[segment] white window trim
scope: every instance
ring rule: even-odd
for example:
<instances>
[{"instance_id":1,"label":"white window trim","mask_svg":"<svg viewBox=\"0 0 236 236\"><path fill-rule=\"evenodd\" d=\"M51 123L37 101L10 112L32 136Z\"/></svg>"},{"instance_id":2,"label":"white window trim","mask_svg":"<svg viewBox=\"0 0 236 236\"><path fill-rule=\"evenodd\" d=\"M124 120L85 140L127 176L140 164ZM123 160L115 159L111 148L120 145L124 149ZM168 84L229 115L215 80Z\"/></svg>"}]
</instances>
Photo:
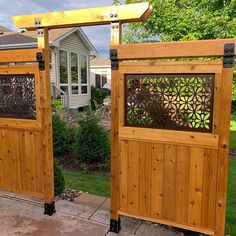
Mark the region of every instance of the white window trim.
<instances>
[{"instance_id":1,"label":"white window trim","mask_svg":"<svg viewBox=\"0 0 236 236\"><path fill-rule=\"evenodd\" d=\"M58 68L59 74L59 88L62 86L68 86L68 90L69 96L73 96L71 97L78 96L88 96L89 94L89 59L88 55L64 49L59 49L58 58L59 56L59 70ZM68 78L68 82L67 84L61 83L60 78L60 51L63 51L67 53L67 68ZM71 73L71 53L73 53L77 54L78 73L78 84L70 83L72 82ZM81 55L86 57L87 65L87 82L86 84L82 84L81 81L81 68L80 57ZM78 94L72 94L72 86L78 86ZM87 93L83 93L82 95L82 86L87 86Z\"/></svg>"},{"instance_id":2,"label":"white window trim","mask_svg":"<svg viewBox=\"0 0 236 236\"><path fill-rule=\"evenodd\" d=\"M59 49L58 56L58 60L59 64L58 62L59 66L59 71L58 69L59 73L58 72L59 76L59 88L62 86L69 86L70 83L69 78L70 77L69 74L69 69L68 65L69 61L68 62L69 58L68 55L68 51L63 49ZM67 54L67 74L68 78L66 79L68 79L68 83L61 83L61 79L60 68L60 51L66 52ZM68 91L69 93L69 88Z\"/></svg>"},{"instance_id":3,"label":"white window trim","mask_svg":"<svg viewBox=\"0 0 236 236\"><path fill-rule=\"evenodd\" d=\"M87 67L87 82L86 84L82 84L81 79L82 81L81 74L81 67L79 67L80 75L80 95L83 96L88 96L89 94L89 66L88 55L80 53L80 56L84 56L86 57ZM82 93L82 86L87 86L87 93Z\"/></svg>"},{"instance_id":4,"label":"white window trim","mask_svg":"<svg viewBox=\"0 0 236 236\"><path fill-rule=\"evenodd\" d=\"M70 57L70 96L72 96L72 97L81 95L80 92L81 83L80 82L80 73L79 71L80 67L79 54L78 52L74 52L70 51L69 53ZM74 84L74 82L72 85L71 70L71 53L73 53L77 54L77 61L78 75L77 73L78 79L78 84ZM72 86L78 86L78 92L77 94L73 94L72 91Z\"/></svg>"},{"instance_id":5,"label":"white window trim","mask_svg":"<svg viewBox=\"0 0 236 236\"><path fill-rule=\"evenodd\" d=\"M97 89L96 84L96 74L100 75L100 87L102 90L102 80L101 76L104 75L106 75L107 82L108 84L108 72L106 71L102 72L104 71L95 71L95 86Z\"/></svg>"}]
</instances>

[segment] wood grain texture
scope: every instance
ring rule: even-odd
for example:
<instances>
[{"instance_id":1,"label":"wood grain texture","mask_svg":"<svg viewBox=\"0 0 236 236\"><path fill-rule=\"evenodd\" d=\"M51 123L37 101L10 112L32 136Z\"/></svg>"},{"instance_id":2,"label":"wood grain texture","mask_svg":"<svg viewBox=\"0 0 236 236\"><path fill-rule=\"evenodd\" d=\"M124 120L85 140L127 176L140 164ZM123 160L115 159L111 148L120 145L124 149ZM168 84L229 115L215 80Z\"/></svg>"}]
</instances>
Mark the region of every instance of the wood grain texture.
<instances>
[{"instance_id":1,"label":"wood grain texture","mask_svg":"<svg viewBox=\"0 0 236 236\"><path fill-rule=\"evenodd\" d=\"M28 30L35 30L35 19L40 17L41 21L41 27L47 27L50 29L62 28L75 27L97 25L101 25L110 24L111 20L110 15L112 11L116 11L118 14L118 18L121 23L136 22L143 21L149 17L152 11L152 8L149 3L141 3L122 5L112 6L108 6L93 8L73 10L69 10L60 12L55 12L39 14L35 14L18 16L14 16L12 20L18 28L24 28Z\"/></svg>"},{"instance_id":2,"label":"wood grain texture","mask_svg":"<svg viewBox=\"0 0 236 236\"><path fill-rule=\"evenodd\" d=\"M143 59L147 59L170 58L176 58L207 57L218 57L223 56L224 52L224 44L228 43L232 43L236 44L236 38L229 39L224 39L202 40L193 41L171 42L145 43L146 44L131 44L119 45L115 46L111 45L111 49L116 49L119 51L118 55L118 59L122 60Z\"/></svg>"},{"instance_id":3,"label":"wood grain texture","mask_svg":"<svg viewBox=\"0 0 236 236\"><path fill-rule=\"evenodd\" d=\"M115 70L111 72L112 81L111 79L111 137L111 147L110 162L111 184L111 219L116 220L118 220L119 216L118 215L118 210L120 201L118 200L120 199L119 188L120 186L118 177L121 170L120 169L120 162L121 158L119 156L120 149L120 145L118 137L119 127L119 105L118 101L119 93L119 70ZM111 31L111 45L117 45L121 43L122 31L122 27L120 23L119 24L119 28L115 30Z\"/></svg>"},{"instance_id":4,"label":"wood grain texture","mask_svg":"<svg viewBox=\"0 0 236 236\"><path fill-rule=\"evenodd\" d=\"M38 52L42 52L41 50L37 49L18 49L16 50L0 50L0 62L4 63L21 62L36 62L36 53Z\"/></svg>"},{"instance_id":5,"label":"wood grain texture","mask_svg":"<svg viewBox=\"0 0 236 236\"><path fill-rule=\"evenodd\" d=\"M231 102L232 90L233 72L233 68L222 68L222 77L223 79L221 93L221 108L219 124L219 132L220 136L219 143L218 162L217 166L218 170L217 177L216 203L215 234L216 236L220 236L224 235L225 228L226 206L227 179L228 173L229 144L230 124Z\"/></svg>"}]
</instances>

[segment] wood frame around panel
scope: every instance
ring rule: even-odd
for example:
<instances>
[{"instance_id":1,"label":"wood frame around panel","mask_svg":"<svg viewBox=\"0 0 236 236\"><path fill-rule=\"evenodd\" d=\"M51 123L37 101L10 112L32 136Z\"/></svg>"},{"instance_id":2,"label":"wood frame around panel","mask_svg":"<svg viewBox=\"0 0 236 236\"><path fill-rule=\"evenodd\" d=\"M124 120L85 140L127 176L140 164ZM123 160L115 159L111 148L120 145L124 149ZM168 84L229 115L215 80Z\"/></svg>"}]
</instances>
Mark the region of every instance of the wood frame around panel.
<instances>
[{"instance_id":1,"label":"wood frame around panel","mask_svg":"<svg viewBox=\"0 0 236 236\"><path fill-rule=\"evenodd\" d=\"M218 150L219 135L218 137L219 123L219 118L220 112L219 107L220 95L221 97L220 89L222 81L222 61L220 60L218 61L191 61L153 62L122 62L121 61L119 71L119 137L123 139L126 137L129 139L137 139L138 136L140 140L147 141L150 137L150 140L155 141L165 142L168 140L173 143L176 143L180 140L176 140L176 134L179 134L182 138L183 136L182 143L191 146L191 142L194 142L194 144L202 147L207 146ZM207 134L196 132L190 132L167 130L153 129L152 133L152 137L148 136L149 137L145 136L145 132L150 131L151 129L135 127L125 127L124 122L125 118L124 116L125 108L124 110L125 102L124 79L124 74L143 74L151 73L160 74L169 73L167 74L174 73L208 73L215 74L215 82L214 93L215 97L214 101L213 120L213 127L212 134ZM208 137L211 142L208 142Z\"/></svg>"},{"instance_id":2,"label":"wood frame around panel","mask_svg":"<svg viewBox=\"0 0 236 236\"><path fill-rule=\"evenodd\" d=\"M122 60L143 59L147 59L170 58L180 58L203 57L218 57L224 55L224 44L229 43L234 43L236 46L236 38L230 39L224 39L206 40L175 42L146 43L144 44L129 44L123 45L111 46L111 49L118 49L118 59Z\"/></svg>"},{"instance_id":3,"label":"wood frame around panel","mask_svg":"<svg viewBox=\"0 0 236 236\"><path fill-rule=\"evenodd\" d=\"M120 23L137 22L143 21L147 19L152 12L152 8L148 2L143 3L139 3L123 5L117 5L101 7L85 9L73 10L64 11L60 12L53 12L49 13L37 14L18 16L13 17L13 21L16 26L20 28L25 28L28 30L35 30L35 19L37 18L41 19L41 27L48 27L48 29L68 27L73 27L86 26L111 24L111 19L110 15L112 11L116 11L118 14L118 19Z\"/></svg>"},{"instance_id":4,"label":"wood frame around panel","mask_svg":"<svg viewBox=\"0 0 236 236\"><path fill-rule=\"evenodd\" d=\"M12 128L16 130L35 131L40 131L41 127L41 120L40 99L40 85L41 81L40 80L39 73L38 64L26 64L22 65L16 65L0 66L0 73L1 75L24 74L22 75L28 74L32 74L34 75L35 83L35 87L36 107L36 120L17 119L13 118L0 118L0 128Z\"/></svg>"}]
</instances>

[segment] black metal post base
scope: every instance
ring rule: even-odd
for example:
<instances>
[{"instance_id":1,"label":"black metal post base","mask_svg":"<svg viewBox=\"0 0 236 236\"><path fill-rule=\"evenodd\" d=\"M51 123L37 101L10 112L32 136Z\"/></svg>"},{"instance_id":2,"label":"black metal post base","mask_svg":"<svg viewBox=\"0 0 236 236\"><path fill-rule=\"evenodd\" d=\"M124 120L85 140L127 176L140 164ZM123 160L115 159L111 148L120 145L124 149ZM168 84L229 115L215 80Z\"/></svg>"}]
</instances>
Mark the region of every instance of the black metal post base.
<instances>
[{"instance_id":1,"label":"black metal post base","mask_svg":"<svg viewBox=\"0 0 236 236\"><path fill-rule=\"evenodd\" d=\"M56 212L55 207L55 202L50 203L52 204L45 203L44 206L44 214L51 216Z\"/></svg>"},{"instance_id":2,"label":"black metal post base","mask_svg":"<svg viewBox=\"0 0 236 236\"><path fill-rule=\"evenodd\" d=\"M111 219L110 222L110 231L118 234L121 229L121 223L120 218L117 220L115 220Z\"/></svg>"}]
</instances>

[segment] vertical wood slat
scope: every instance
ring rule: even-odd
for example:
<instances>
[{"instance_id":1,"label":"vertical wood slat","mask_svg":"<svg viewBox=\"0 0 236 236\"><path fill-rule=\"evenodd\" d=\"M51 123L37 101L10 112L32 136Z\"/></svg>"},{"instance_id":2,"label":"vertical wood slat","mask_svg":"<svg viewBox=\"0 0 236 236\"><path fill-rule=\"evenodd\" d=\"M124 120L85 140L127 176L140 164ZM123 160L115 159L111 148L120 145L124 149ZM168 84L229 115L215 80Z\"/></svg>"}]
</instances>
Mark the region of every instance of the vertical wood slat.
<instances>
[{"instance_id":1,"label":"vertical wood slat","mask_svg":"<svg viewBox=\"0 0 236 236\"><path fill-rule=\"evenodd\" d=\"M150 169L151 175L151 216L154 218L162 217L163 189L163 180L164 172L163 174L164 164L164 145L162 144L152 144L151 166L151 171Z\"/></svg>"},{"instance_id":2,"label":"vertical wood slat","mask_svg":"<svg viewBox=\"0 0 236 236\"><path fill-rule=\"evenodd\" d=\"M120 177L119 182L120 188L119 192L120 196L120 200L119 209L126 212L127 211L128 197L128 158L129 154L128 149L128 141L122 140L120 143L120 160L119 158L120 164Z\"/></svg>"},{"instance_id":3,"label":"vertical wood slat","mask_svg":"<svg viewBox=\"0 0 236 236\"><path fill-rule=\"evenodd\" d=\"M177 153L176 146L174 145L164 145L164 171L165 175L163 181L164 181L163 186L164 191L163 194L163 207L162 205L163 211L163 217L170 220L174 220L175 218L175 205L176 179L176 163Z\"/></svg>"},{"instance_id":4,"label":"vertical wood slat","mask_svg":"<svg viewBox=\"0 0 236 236\"><path fill-rule=\"evenodd\" d=\"M203 174L203 150L202 148L198 148L192 147L190 150L190 164L189 175L190 173L189 180L189 199L188 216L188 220L189 224L196 225L200 226L201 224L202 194Z\"/></svg>"},{"instance_id":5,"label":"vertical wood slat","mask_svg":"<svg viewBox=\"0 0 236 236\"><path fill-rule=\"evenodd\" d=\"M202 202L202 206L201 225L204 226L204 227L214 229L215 212L216 192L216 183L217 163L217 151L215 150L211 150L207 149L209 150L204 150L203 164L204 168L203 173L203 186L202 197L203 195Z\"/></svg>"},{"instance_id":6,"label":"vertical wood slat","mask_svg":"<svg viewBox=\"0 0 236 236\"><path fill-rule=\"evenodd\" d=\"M20 131L19 133L18 131L19 141L20 150L19 157L21 169L21 177L20 182L21 180L22 191L24 191L26 192L28 188L27 174L26 163L26 154L27 156L26 147L25 136L26 132L22 131Z\"/></svg>"},{"instance_id":7,"label":"vertical wood slat","mask_svg":"<svg viewBox=\"0 0 236 236\"><path fill-rule=\"evenodd\" d=\"M139 144L139 185L140 183L139 190L139 214L143 216L149 216L151 208L150 209L151 199L151 188L150 190L151 182L151 176L150 172L151 168L151 161L152 149L152 145L153 144L144 142Z\"/></svg>"},{"instance_id":8,"label":"vertical wood slat","mask_svg":"<svg viewBox=\"0 0 236 236\"><path fill-rule=\"evenodd\" d=\"M188 147L182 146L178 146L177 149L176 180L176 206L175 217L177 222L188 223L188 207L189 182L189 178L190 172L189 174L190 160L190 148Z\"/></svg>"},{"instance_id":9,"label":"vertical wood slat","mask_svg":"<svg viewBox=\"0 0 236 236\"><path fill-rule=\"evenodd\" d=\"M129 152L128 161L128 212L130 212L132 214L138 215L139 209L139 190L140 186L139 179L139 158L140 152L139 154L140 149L139 146L139 142L133 141L129 141L129 149L128 154Z\"/></svg>"}]
</instances>

